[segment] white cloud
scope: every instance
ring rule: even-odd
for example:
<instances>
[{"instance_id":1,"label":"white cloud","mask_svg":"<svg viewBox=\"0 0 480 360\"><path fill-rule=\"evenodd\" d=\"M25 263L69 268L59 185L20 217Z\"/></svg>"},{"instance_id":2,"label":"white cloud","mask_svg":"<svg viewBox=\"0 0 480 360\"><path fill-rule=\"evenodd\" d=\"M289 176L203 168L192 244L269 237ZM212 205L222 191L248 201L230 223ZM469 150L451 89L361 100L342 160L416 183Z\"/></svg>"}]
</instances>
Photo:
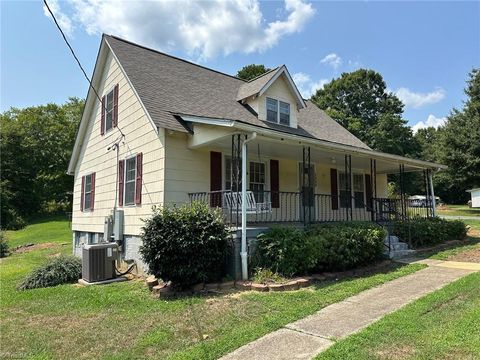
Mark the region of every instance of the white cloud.
<instances>
[{"instance_id":1,"label":"white cloud","mask_svg":"<svg viewBox=\"0 0 480 360\"><path fill-rule=\"evenodd\" d=\"M437 128L442 126L446 123L447 119L446 117L438 118L432 114L430 114L425 122L423 121L418 122L418 123L413 126L412 127L413 133L415 133L420 129L431 127Z\"/></svg>"},{"instance_id":2,"label":"white cloud","mask_svg":"<svg viewBox=\"0 0 480 360\"><path fill-rule=\"evenodd\" d=\"M327 55L320 61L320 63L328 65L335 69L336 69L342 64L342 60L341 57L334 53L331 53Z\"/></svg>"},{"instance_id":3,"label":"white cloud","mask_svg":"<svg viewBox=\"0 0 480 360\"><path fill-rule=\"evenodd\" d=\"M431 92L427 93L418 93L411 91L408 88L402 87L395 91L398 98L404 103L406 107L415 108L419 108L428 105L432 104L437 103L445 98L446 93L444 89L438 88Z\"/></svg>"},{"instance_id":4,"label":"white cloud","mask_svg":"<svg viewBox=\"0 0 480 360\"><path fill-rule=\"evenodd\" d=\"M58 23L67 37L72 37L74 28L73 24L70 18L66 14L61 11L60 6L58 0L49 0L48 3L50 9L56 17ZM45 16L51 18L51 15L46 6L44 4L43 8Z\"/></svg>"},{"instance_id":5,"label":"white cloud","mask_svg":"<svg viewBox=\"0 0 480 360\"><path fill-rule=\"evenodd\" d=\"M312 5L302 0L284 0L285 18L267 23L262 14L258 0L244 0L226 1L218 0L193 2L188 0L168 1L129 1L67 0L72 8L72 21L89 34L108 33L166 51L175 49L184 50L192 57L204 60L222 54L226 55L236 52L250 53L264 51L276 45L282 37L302 31L305 25L313 16L315 11Z\"/></svg>"},{"instance_id":6,"label":"white cloud","mask_svg":"<svg viewBox=\"0 0 480 360\"><path fill-rule=\"evenodd\" d=\"M317 81L313 81L310 76L304 73L300 72L292 75L292 77L300 92L304 98L310 98L318 89L322 89L326 83L327 83L331 80L325 79L321 79Z\"/></svg>"}]
</instances>

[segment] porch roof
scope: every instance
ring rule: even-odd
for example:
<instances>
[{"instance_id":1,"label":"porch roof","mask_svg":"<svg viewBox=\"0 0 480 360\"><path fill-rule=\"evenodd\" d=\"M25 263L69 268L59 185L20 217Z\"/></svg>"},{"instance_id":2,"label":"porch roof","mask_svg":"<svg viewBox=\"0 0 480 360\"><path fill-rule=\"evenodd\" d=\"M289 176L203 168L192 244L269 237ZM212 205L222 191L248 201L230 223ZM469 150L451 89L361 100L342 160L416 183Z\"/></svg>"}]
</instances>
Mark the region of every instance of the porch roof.
<instances>
[{"instance_id":1,"label":"porch roof","mask_svg":"<svg viewBox=\"0 0 480 360\"><path fill-rule=\"evenodd\" d=\"M249 157L260 152L265 156L292 159L302 159L302 150L303 146L310 146L312 153L312 161L338 166L344 164L344 154L352 155L352 166L365 169L370 168L370 159L375 159L377 163L377 172L392 174L399 172L399 164L405 165L405 172L420 171L424 169L437 170L447 169L445 165L427 161L410 158L330 141L317 139L276 129L269 129L262 127L231 120L206 118L185 115L181 115L183 120L194 124L194 130L189 143L191 148L199 148L213 145L219 148L224 148L227 152L231 150L231 135L238 133L248 135L257 132L257 138L249 144Z\"/></svg>"}]
</instances>

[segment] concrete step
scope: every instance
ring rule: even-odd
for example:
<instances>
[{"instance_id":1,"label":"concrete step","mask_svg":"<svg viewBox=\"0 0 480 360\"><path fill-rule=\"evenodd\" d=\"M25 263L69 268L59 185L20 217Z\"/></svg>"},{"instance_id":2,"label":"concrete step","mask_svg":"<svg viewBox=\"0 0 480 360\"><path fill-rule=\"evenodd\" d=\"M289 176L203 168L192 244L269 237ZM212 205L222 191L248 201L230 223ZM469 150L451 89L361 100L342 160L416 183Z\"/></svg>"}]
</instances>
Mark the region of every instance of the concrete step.
<instances>
[{"instance_id":1,"label":"concrete step","mask_svg":"<svg viewBox=\"0 0 480 360\"><path fill-rule=\"evenodd\" d=\"M390 252L389 257L393 259L400 258L401 258L414 255L416 251L414 250L394 250Z\"/></svg>"},{"instance_id":2,"label":"concrete step","mask_svg":"<svg viewBox=\"0 0 480 360\"><path fill-rule=\"evenodd\" d=\"M390 246L392 251L403 250L408 250L408 244L402 242L399 242L395 243L391 243Z\"/></svg>"},{"instance_id":3,"label":"concrete step","mask_svg":"<svg viewBox=\"0 0 480 360\"><path fill-rule=\"evenodd\" d=\"M400 242L400 240L397 236L393 235L388 236L390 237L387 236L384 241L385 244L388 244L390 240L390 243L396 243Z\"/></svg>"}]
</instances>

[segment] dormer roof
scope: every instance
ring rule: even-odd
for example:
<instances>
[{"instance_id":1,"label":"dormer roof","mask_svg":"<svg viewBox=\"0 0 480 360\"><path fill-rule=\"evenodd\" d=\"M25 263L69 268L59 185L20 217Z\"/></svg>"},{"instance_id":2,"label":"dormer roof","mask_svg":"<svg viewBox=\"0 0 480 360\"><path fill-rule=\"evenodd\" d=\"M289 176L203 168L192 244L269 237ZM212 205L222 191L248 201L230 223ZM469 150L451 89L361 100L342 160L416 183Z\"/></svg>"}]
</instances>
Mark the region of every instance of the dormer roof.
<instances>
[{"instance_id":1,"label":"dormer roof","mask_svg":"<svg viewBox=\"0 0 480 360\"><path fill-rule=\"evenodd\" d=\"M261 96L280 76L284 76L287 84L294 95L297 101L297 108L301 109L306 107L306 104L294 82L286 66L282 64L282 66L276 68L241 85L238 91L237 96L237 101L241 101L252 96Z\"/></svg>"}]
</instances>

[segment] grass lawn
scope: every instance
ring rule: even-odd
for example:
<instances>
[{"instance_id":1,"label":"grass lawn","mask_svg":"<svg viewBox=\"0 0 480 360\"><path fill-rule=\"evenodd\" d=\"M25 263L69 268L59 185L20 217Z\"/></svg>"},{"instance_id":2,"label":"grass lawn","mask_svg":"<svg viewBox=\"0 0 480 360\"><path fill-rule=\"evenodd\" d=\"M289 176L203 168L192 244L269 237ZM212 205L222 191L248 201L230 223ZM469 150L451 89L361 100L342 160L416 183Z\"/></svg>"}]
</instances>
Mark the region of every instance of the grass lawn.
<instances>
[{"instance_id":1,"label":"grass lawn","mask_svg":"<svg viewBox=\"0 0 480 360\"><path fill-rule=\"evenodd\" d=\"M478 216L480 220L480 208L470 208L466 205L445 205L445 206L441 208L437 208L437 214L440 215L465 216Z\"/></svg>"},{"instance_id":2,"label":"grass lawn","mask_svg":"<svg viewBox=\"0 0 480 360\"><path fill-rule=\"evenodd\" d=\"M387 316L360 332L338 342L325 352L318 356L316 360L337 359L341 360L356 359L459 359L480 359L480 273L474 273L451 284L440 290L428 295L396 312Z\"/></svg>"},{"instance_id":3,"label":"grass lawn","mask_svg":"<svg viewBox=\"0 0 480 360\"><path fill-rule=\"evenodd\" d=\"M43 244L20 253L15 253L6 258L0 260L1 309L0 313L1 343L0 358L30 358L34 359L55 358L78 359L86 358L107 359L155 358L160 359L214 359L288 323L308 315L332 303L337 302L362 291L421 269L422 265L399 266L377 274L335 282L327 282L294 292L280 293L239 293L214 297L195 297L166 301L152 299L142 281L132 281L101 286L82 287L75 285L63 285L51 288L17 291L16 286L33 267L43 263L52 255L71 252L71 234L68 221L61 219L38 222L20 231L8 232L7 236L12 247L28 243Z\"/></svg>"}]
</instances>

